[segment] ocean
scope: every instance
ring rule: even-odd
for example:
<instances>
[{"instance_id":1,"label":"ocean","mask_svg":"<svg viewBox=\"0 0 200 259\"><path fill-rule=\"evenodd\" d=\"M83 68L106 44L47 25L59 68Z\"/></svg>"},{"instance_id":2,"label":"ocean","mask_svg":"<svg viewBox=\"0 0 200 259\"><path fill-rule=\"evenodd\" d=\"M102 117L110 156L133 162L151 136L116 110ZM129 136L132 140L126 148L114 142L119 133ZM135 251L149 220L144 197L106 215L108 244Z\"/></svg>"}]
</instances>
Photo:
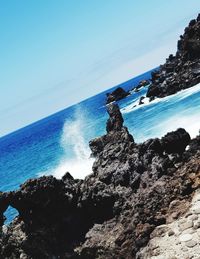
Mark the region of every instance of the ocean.
<instances>
[{"instance_id":1,"label":"ocean","mask_svg":"<svg viewBox=\"0 0 200 259\"><path fill-rule=\"evenodd\" d=\"M134 88L138 83L141 80L150 78L151 71L150 71L90 98L19 130L1 138L0 139L0 191L7 191L16 190L24 182L28 179L45 175L53 175L60 179L64 173L69 172L76 178L83 178L92 172L93 159L90 158L90 151L88 143L91 139L106 133L105 127L108 116L106 112L105 101L106 93L112 91L119 86L127 90ZM199 134L200 124L200 84L191 88L181 91L176 94L160 99L141 105L137 105L138 101L141 96L145 96L148 87L143 87L139 92L135 93L120 101L119 105L125 121L125 125L138 143L154 137L160 137L170 131L175 130L180 127L185 128L190 134L192 138ZM5 214L7 219L6 223L10 222L16 215L17 211L13 208L9 207Z\"/></svg>"}]
</instances>

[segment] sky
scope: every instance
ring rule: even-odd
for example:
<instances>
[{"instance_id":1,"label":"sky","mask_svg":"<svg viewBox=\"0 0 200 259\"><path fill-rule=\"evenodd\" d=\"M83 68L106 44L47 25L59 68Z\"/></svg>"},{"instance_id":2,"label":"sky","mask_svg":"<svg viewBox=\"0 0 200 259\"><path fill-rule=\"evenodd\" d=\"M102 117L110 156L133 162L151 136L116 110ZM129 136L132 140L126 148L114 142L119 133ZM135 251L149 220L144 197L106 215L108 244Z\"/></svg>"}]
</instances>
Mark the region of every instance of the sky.
<instances>
[{"instance_id":1,"label":"sky","mask_svg":"<svg viewBox=\"0 0 200 259\"><path fill-rule=\"evenodd\" d=\"M176 52L177 41L190 19L195 18L200 10L200 0L161 0L142 0L138 1L130 0L31 0L0 0L0 7L0 132L0 137L65 108L82 100L158 66L163 63L168 55Z\"/></svg>"}]
</instances>

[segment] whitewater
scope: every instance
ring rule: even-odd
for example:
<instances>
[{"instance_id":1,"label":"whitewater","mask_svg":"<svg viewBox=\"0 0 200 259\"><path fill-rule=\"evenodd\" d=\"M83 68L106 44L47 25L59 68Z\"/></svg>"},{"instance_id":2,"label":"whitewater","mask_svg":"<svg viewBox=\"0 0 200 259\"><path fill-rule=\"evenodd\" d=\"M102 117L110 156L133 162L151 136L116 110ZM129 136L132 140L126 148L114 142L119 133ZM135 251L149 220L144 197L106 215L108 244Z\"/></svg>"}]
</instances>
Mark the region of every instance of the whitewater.
<instances>
[{"instance_id":1,"label":"whitewater","mask_svg":"<svg viewBox=\"0 0 200 259\"><path fill-rule=\"evenodd\" d=\"M50 116L44 119L6 136L0 139L0 191L8 191L16 189L29 178L38 177L44 175L53 175L60 179L66 172L70 172L74 178L78 178L82 179L92 172L92 167L94 159L90 157L89 141L94 138L106 134L105 127L106 121L108 117L105 104L106 93L114 90L118 86L92 97L82 102ZM137 143L142 142L150 138L161 137L170 131L175 130L180 127L185 128L193 138L199 134L200 124L200 84L191 88L181 91L176 94L160 99L156 99L150 103L146 97L143 105L138 105L140 97L146 95L147 87L143 87L139 92L132 91L132 95L118 102L124 118L124 123L128 128ZM131 90L141 80L150 78L150 71L119 85L126 90ZM16 215L16 211L10 207L6 213L9 222Z\"/></svg>"}]
</instances>

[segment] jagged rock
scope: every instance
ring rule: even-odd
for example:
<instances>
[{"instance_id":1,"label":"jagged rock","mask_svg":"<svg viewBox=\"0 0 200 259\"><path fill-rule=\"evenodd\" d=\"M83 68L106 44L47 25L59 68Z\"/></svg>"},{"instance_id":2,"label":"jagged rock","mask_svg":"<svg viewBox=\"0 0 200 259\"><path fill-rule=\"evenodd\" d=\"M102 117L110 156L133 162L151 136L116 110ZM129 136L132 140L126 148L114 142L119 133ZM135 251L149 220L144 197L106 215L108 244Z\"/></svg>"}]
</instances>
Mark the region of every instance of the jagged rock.
<instances>
[{"instance_id":1,"label":"jagged rock","mask_svg":"<svg viewBox=\"0 0 200 259\"><path fill-rule=\"evenodd\" d=\"M200 25L199 14L196 20L192 20L186 28L184 34L180 36L177 46L177 51L176 56L170 55L165 64L160 66L159 70L152 72L152 82L148 89L147 93L147 97L164 97L175 93L183 89L194 86L200 82L200 76L199 69L200 65L199 61L200 55Z\"/></svg>"},{"instance_id":2,"label":"jagged rock","mask_svg":"<svg viewBox=\"0 0 200 259\"><path fill-rule=\"evenodd\" d=\"M6 193L4 193L0 192L0 228L3 224L5 219L3 214L4 212L8 208L9 204L8 198Z\"/></svg>"},{"instance_id":3,"label":"jagged rock","mask_svg":"<svg viewBox=\"0 0 200 259\"><path fill-rule=\"evenodd\" d=\"M174 198L178 201L187 196L187 200L199 184L197 175L200 174L200 167L197 159L192 160L200 147L199 138L192 140L190 148L184 152L185 147L190 141L189 133L182 129L169 133L161 139L151 139L141 144L136 144L133 138L129 133L127 128L123 126L123 119L118 106L112 103L108 108L109 119L107 125L107 134L90 142L90 147L95 160L93 167L93 173L81 181L75 179L67 172L62 179L58 180L51 176L44 176L37 179L29 180L21 186L19 190L8 193L1 193L0 200L1 215L3 224L3 213L9 204L18 210L19 216L8 227L0 237L0 255L4 258L20 258L21 254L25 258L69 258L73 259L116 258L134 258L138 250L147 243L154 228L166 222L168 208L174 212L176 205L170 205ZM179 159L179 166L177 169L177 159ZM179 153L172 156L169 153Z\"/></svg>"},{"instance_id":4,"label":"jagged rock","mask_svg":"<svg viewBox=\"0 0 200 259\"><path fill-rule=\"evenodd\" d=\"M9 205L18 210L19 216L4 230L0 230L0 258L7 259L21 258L32 259L62 258L71 259L111 259L118 258L135 259L138 251L147 244L151 237L153 231L156 227L166 223L169 218L177 218L184 213L195 190L200 187L200 135L191 141L187 132L182 128L165 135L162 139L155 138L136 145L132 136L123 124L123 119L118 106L112 103L108 108L109 118L107 124L107 134L92 140L89 144L94 158L93 173L82 180L75 180L69 173L65 174L61 180L56 179L52 176L45 176L35 179L29 180L20 186L18 190L7 193L0 193L0 221L2 226L4 219L3 214ZM181 65L176 63L176 58L170 55L166 68L168 73ZM164 83L165 79L161 72L153 73L152 80L155 87L158 81ZM198 27L199 20L189 24L194 28ZM199 202L193 210L198 216L199 210ZM194 61L192 56L187 55L183 58L191 58L189 65ZM180 41L179 46L181 52L185 46ZM191 30L185 34L196 35L195 31ZM190 78L190 73L184 71L185 77ZM189 148L185 149L188 144Z\"/></svg>"},{"instance_id":5,"label":"jagged rock","mask_svg":"<svg viewBox=\"0 0 200 259\"><path fill-rule=\"evenodd\" d=\"M107 106L107 110L110 117L109 118L107 122L107 124L106 129L109 134L110 131L117 130L121 130L123 125L123 123L124 121L118 106L117 104L111 104Z\"/></svg>"},{"instance_id":6,"label":"jagged rock","mask_svg":"<svg viewBox=\"0 0 200 259\"><path fill-rule=\"evenodd\" d=\"M111 93L108 93L107 95L107 99L106 103L108 104L115 101L118 101L128 96L129 94L129 92L126 92L123 88L119 87L116 89Z\"/></svg>"},{"instance_id":7,"label":"jagged rock","mask_svg":"<svg viewBox=\"0 0 200 259\"><path fill-rule=\"evenodd\" d=\"M168 133L161 139L161 145L164 151L168 153L168 154L172 153L176 153L181 154L185 151L186 146L189 144L191 139L190 136L184 129L180 128L176 130L176 131Z\"/></svg>"},{"instance_id":8,"label":"jagged rock","mask_svg":"<svg viewBox=\"0 0 200 259\"><path fill-rule=\"evenodd\" d=\"M141 96L139 100L139 105L144 104L143 100L146 98L143 96Z\"/></svg>"},{"instance_id":9,"label":"jagged rock","mask_svg":"<svg viewBox=\"0 0 200 259\"><path fill-rule=\"evenodd\" d=\"M150 81L148 80L141 80L138 85L133 88L132 90L135 92L139 92L139 91L141 88L150 84Z\"/></svg>"}]
</instances>

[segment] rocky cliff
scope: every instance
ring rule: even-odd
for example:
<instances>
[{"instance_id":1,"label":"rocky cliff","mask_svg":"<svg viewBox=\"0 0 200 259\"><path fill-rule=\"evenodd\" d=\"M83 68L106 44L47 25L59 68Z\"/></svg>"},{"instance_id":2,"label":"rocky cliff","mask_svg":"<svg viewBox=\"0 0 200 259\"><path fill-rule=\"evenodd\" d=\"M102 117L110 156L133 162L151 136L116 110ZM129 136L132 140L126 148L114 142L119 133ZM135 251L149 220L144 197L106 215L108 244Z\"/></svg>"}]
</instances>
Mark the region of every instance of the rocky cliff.
<instances>
[{"instance_id":1,"label":"rocky cliff","mask_svg":"<svg viewBox=\"0 0 200 259\"><path fill-rule=\"evenodd\" d=\"M157 97L162 97L173 94L183 89L185 89L200 83L200 13L197 18L198 19L191 20L189 24L185 29L184 34L180 36L180 38L177 44L177 51L176 56L170 55L165 64L160 66L160 69L157 71L152 73L152 83L148 89L147 96L152 98Z\"/></svg>"},{"instance_id":2,"label":"rocky cliff","mask_svg":"<svg viewBox=\"0 0 200 259\"><path fill-rule=\"evenodd\" d=\"M120 100L135 92L139 92L140 88L149 84L148 90L146 96L150 98L150 101L157 97L161 98L170 95L174 94L181 90L188 88L200 83L200 13L197 18L198 19L191 20L189 24L185 29L183 34L178 41L177 46L177 50L176 55L171 55L167 58L165 63L152 73L151 80L142 80L139 84L129 91L125 91L120 87L115 90L111 93L107 95L107 103ZM142 102L139 103L142 104Z\"/></svg>"},{"instance_id":3,"label":"rocky cliff","mask_svg":"<svg viewBox=\"0 0 200 259\"><path fill-rule=\"evenodd\" d=\"M95 161L93 167L93 173L82 180L76 180L67 172L60 181L52 176L45 176L27 181L16 191L0 194L0 217L1 221L0 244L0 258L43 259L47 258L94 259L121 259L150 258L144 248L148 243L153 232L157 227L177 219L187 211L194 192L199 188L200 180L200 137L191 140L189 134L183 129L179 129L166 135L160 139L152 139L140 144L135 143L134 138L123 124L123 119L117 104L109 104L108 109L107 134L93 140L89 143ZM4 212L9 205L18 210L19 215L9 226L4 226Z\"/></svg>"}]
</instances>

